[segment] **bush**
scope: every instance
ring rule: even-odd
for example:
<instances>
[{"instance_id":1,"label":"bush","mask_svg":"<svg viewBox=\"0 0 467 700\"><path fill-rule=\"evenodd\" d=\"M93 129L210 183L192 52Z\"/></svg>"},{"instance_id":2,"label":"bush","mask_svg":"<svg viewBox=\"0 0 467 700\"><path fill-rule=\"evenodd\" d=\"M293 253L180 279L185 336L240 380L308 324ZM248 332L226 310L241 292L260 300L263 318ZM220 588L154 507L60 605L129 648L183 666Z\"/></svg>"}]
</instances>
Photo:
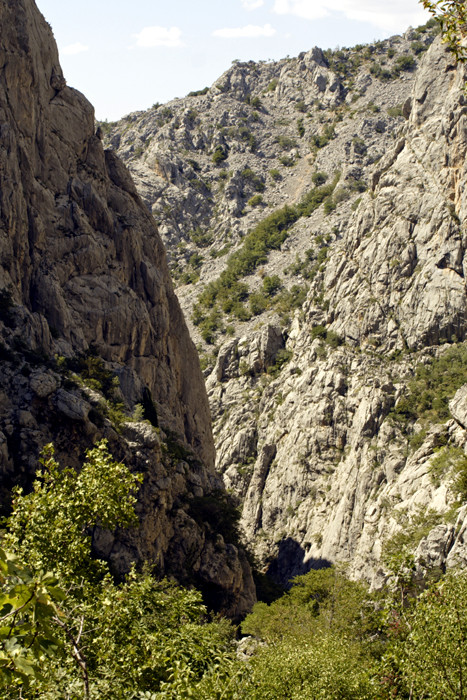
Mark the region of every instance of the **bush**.
<instances>
[{"instance_id":1,"label":"bush","mask_svg":"<svg viewBox=\"0 0 467 700\"><path fill-rule=\"evenodd\" d=\"M325 147L335 136L335 132L334 125L326 125L323 129L321 134L312 136L312 145L319 149Z\"/></svg>"},{"instance_id":2,"label":"bush","mask_svg":"<svg viewBox=\"0 0 467 700\"><path fill-rule=\"evenodd\" d=\"M227 147L225 147L221 145L217 146L212 156L212 162L217 165L222 162L225 161L228 157L228 152Z\"/></svg>"},{"instance_id":3,"label":"bush","mask_svg":"<svg viewBox=\"0 0 467 700\"><path fill-rule=\"evenodd\" d=\"M256 174L251 168L247 167L241 173L241 177L246 181L258 192L263 192L265 189L265 184L261 178L261 177Z\"/></svg>"},{"instance_id":4,"label":"bush","mask_svg":"<svg viewBox=\"0 0 467 700\"><path fill-rule=\"evenodd\" d=\"M248 200L247 204L252 207L254 207L258 206L263 203L263 199L262 195L258 194L256 194Z\"/></svg>"},{"instance_id":5,"label":"bush","mask_svg":"<svg viewBox=\"0 0 467 700\"><path fill-rule=\"evenodd\" d=\"M270 170L269 173L272 179L275 181L281 180L282 178L281 174L279 170L275 168L274 168Z\"/></svg>"},{"instance_id":6,"label":"bush","mask_svg":"<svg viewBox=\"0 0 467 700\"><path fill-rule=\"evenodd\" d=\"M312 179L313 184L318 187L322 185L324 185L328 178L327 174L323 172L318 171L313 174L311 179Z\"/></svg>"},{"instance_id":7,"label":"bush","mask_svg":"<svg viewBox=\"0 0 467 700\"><path fill-rule=\"evenodd\" d=\"M280 147L284 150L289 150L298 146L296 140L284 135L279 135L276 139L276 141Z\"/></svg>"},{"instance_id":8,"label":"bush","mask_svg":"<svg viewBox=\"0 0 467 700\"><path fill-rule=\"evenodd\" d=\"M188 93L188 97L193 97L205 95L209 90L209 86L204 88L196 91L192 91Z\"/></svg>"},{"instance_id":9,"label":"bush","mask_svg":"<svg viewBox=\"0 0 467 700\"><path fill-rule=\"evenodd\" d=\"M272 276L268 276L264 277L263 282L263 289L264 293L267 297L271 297L275 295L279 290L283 286L280 278L277 274Z\"/></svg>"},{"instance_id":10,"label":"bush","mask_svg":"<svg viewBox=\"0 0 467 700\"><path fill-rule=\"evenodd\" d=\"M419 419L424 419L430 422L437 423L445 421L449 416L448 403L455 393L467 380L467 347L463 344L453 346L437 358L432 359L426 364L420 364L416 367L414 379L408 382L408 393L400 399L390 414L392 418L402 423L413 422Z\"/></svg>"},{"instance_id":11,"label":"bush","mask_svg":"<svg viewBox=\"0 0 467 700\"><path fill-rule=\"evenodd\" d=\"M409 55L401 55L396 59L395 64L397 69L401 71L412 71L416 66L416 62L413 56Z\"/></svg>"},{"instance_id":12,"label":"bush","mask_svg":"<svg viewBox=\"0 0 467 700\"><path fill-rule=\"evenodd\" d=\"M273 78L275 79L271 80L266 89L265 92L274 92L279 82L277 78Z\"/></svg>"},{"instance_id":13,"label":"bush","mask_svg":"<svg viewBox=\"0 0 467 700\"><path fill-rule=\"evenodd\" d=\"M289 155L284 155L280 157L279 158L279 162L286 167L292 167L295 165L296 161L294 157Z\"/></svg>"},{"instance_id":14,"label":"bush","mask_svg":"<svg viewBox=\"0 0 467 700\"><path fill-rule=\"evenodd\" d=\"M450 572L439 582L423 593L409 618L409 632L406 640L398 645L398 654L400 654L400 668L407 687L414 698L426 697L432 700L455 700L465 697L464 685L467 672L467 646L465 642L467 631L467 576L465 572Z\"/></svg>"}]
</instances>

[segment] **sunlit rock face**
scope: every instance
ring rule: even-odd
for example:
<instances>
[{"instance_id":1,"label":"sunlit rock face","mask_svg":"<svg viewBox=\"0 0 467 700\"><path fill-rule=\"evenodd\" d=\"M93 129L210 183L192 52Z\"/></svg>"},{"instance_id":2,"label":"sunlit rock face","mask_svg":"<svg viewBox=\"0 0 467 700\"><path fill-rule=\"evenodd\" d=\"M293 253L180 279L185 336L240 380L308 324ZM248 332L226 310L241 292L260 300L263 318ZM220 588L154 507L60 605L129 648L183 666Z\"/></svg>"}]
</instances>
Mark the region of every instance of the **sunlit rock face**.
<instances>
[{"instance_id":1,"label":"sunlit rock face","mask_svg":"<svg viewBox=\"0 0 467 700\"><path fill-rule=\"evenodd\" d=\"M464 510L457 507L451 468L434 479L432 464L441 449L465 449L467 433L459 396L449 420L441 424L395 420L417 365L427 363L465 340L467 314L465 280L466 164L467 136L464 67L457 66L443 44L424 27L373 45L329 53L315 50L276 63L236 63L207 91L133 114L108 128L108 141L129 165L144 201L158 220L179 285L177 291L185 312L190 315L207 282L218 279L231 253L242 249L246 235L275 208L297 204L324 173L328 184L340 173L332 200L296 220L283 244L242 280L250 296L263 293L264 310L254 309L246 299L242 315L224 309L210 338L196 313L190 330L205 351L205 373L213 420L218 472L242 502L242 521L246 537L266 570L283 583L310 568L345 561L352 575L363 576L377 585L384 579L386 546L393 535L422 523L429 533L411 543L419 565L443 567L466 562ZM295 286L304 293L298 308L273 301ZM264 295L264 280L277 274L281 287L275 298Z\"/></svg>"}]
</instances>

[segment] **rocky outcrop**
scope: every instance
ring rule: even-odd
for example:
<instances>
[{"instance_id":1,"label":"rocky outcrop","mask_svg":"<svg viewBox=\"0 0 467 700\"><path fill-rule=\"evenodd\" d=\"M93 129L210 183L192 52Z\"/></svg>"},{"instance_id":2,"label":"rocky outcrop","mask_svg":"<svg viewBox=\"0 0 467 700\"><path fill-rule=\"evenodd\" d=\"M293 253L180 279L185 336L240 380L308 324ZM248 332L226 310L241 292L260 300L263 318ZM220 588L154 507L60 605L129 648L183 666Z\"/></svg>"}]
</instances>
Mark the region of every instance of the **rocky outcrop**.
<instances>
[{"instance_id":1,"label":"rocky outcrop","mask_svg":"<svg viewBox=\"0 0 467 700\"><path fill-rule=\"evenodd\" d=\"M242 502L244 534L264 566L282 583L310 568L345 561L351 574L380 584L386 575L390 549L403 533L420 577L427 568L465 565L465 507L459 502L454 478L467 444L463 391L454 398L449 419L416 416L401 409L418 367L428 367L453 347L462 357L466 328L465 260L466 174L465 72L425 27L371 46L324 54L318 50L276 64L235 64L206 94L175 101L152 112L135 114L110 129L110 140L128 162L147 204L161 223L174 267L184 265L177 293L188 311L208 281L219 278L230 250L241 249L243 236L269 212L249 202L257 187L267 205L296 204L324 172L328 179L339 170L339 179L330 201L294 223L280 249L271 252L254 273L242 279L250 296L264 289L262 280L276 274L285 293L264 303L265 311L226 312L207 339L219 343L214 353L205 355L206 378L214 425L218 471ZM175 170L151 168L154 158L177 163ZM456 386L467 380L461 359ZM297 308L290 300L303 294ZM199 327L191 326L197 340Z\"/></svg>"},{"instance_id":2,"label":"rocky outcrop","mask_svg":"<svg viewBox=\"0 0 467 700\"><path fill-rule=\"evenodd\" d=\"M80 93L66 86L52 34L32 0L0 0L2 74L0 78L0 315L2 323L2 352L0 437L2 442L0 471L5 491L13 482L30 478L40 447L51 439L56 445L59 457L76 465L87 447L99 436L106 436L115 455L147 475L140 496L141 529L126 540L108 535L97 546L106 551L118 570L127 570L131 558L150 557L161 574L172 574L185 581L194 581L209 591L218 608L236 615L247 609L255 598L249 568L242 554L213 531L213 526L193 517L190 503L222 487L213 470L214 453L208 404L198 359L170 280L164 249L149 211L143 205L126 168L113 152L105 151L95 128L93 108ZM153 424L125 423L138 403Z\"/></svg>"}]
</instances>

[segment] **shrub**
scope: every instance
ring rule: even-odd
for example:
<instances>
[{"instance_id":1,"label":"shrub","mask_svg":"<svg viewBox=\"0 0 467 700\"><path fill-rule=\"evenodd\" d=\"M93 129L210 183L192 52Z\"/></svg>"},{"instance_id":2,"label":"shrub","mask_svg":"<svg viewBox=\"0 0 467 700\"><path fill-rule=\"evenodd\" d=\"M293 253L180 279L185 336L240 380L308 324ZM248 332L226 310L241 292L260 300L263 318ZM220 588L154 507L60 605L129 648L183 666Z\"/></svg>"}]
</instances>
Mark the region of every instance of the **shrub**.
<instances>
[{"instance_id":1,"label":"shrub","mask_svg":"<svg viewBox=\"0 0 467 700\"><path fill-rule=\"evenodd\" d=\"M311 179L312 179L313 184L318 187L322 185L327 181L328 177L326 173L317 171L313 174Z\"/></svg>"},{"instance_id":2,"label":"shrub","mask_svg":"<svg viewBox=\"0 0 467 700\"><path fill-rule=\"evenodd\" d=\"M228 152L227 147L221 146L223 145L218 145L214 151L213 155L212 156L212 162L217 165L218 164L224 161L228 158Z\"/></svg>"},{"instance_id":3,"label":"shrub","mask_svg":"<svg viewBox=\"0 0 467 700\"><path fill-rule=\"evenodd\" d=\"M416 62L413 56L409 55L402 55L397 58L395 63L398 70L405 71L409 71L413 70L416 66Z\"/></svg>"},{"instance_id":4,"label":"shrub","mask_svg":"<svg viewBox=\"0 0 467 700\"><path fill-rule=\"evenodd\" d=\"M268 276L264 277L263 282L263 289L264 293L267 297L271 297L275 295L279 290L283 286L280 278L277 274L272 276Z\"/></svg>"},{"instance_id":5,"label":"shrub","mask_svg":"<svg viewBox=\"0 0 467 700\"><path fill-rule=\"evenodd\" d=\"M414 379L408 382L408 393L399 400L389 415L395 420L402 423L423 419L433 423L444 422L449 416L448 403L455 393L467 380L467 347L461 343L450 348L439 357L431 360L426 364L420 364L416 367Z\"/></svg>"},{"instance_id":6,"label":"shrub","mask_svg":"<svg viewBox=\"0 0 467 700\"><path fill-rule=\"evenodd\" d=\"M321 134L312 136L312 145L319 149L325 147L335 136L335 132L334 125L326 125L323 129Z\"/></svg>"},{"instance_id":7,"label":"shrub","mask_svg":"<svg viewBox=\"0 0 467 700\"><path fill-rule=\"evenodd\" d=\"M194 97L204 95L209 91L209 87L205 87L205 88L196 91L192 91L188 93L188 97Z\"/></svg>"},{"instance_id":8,"label":"shrub","mask_svg":"<svg viewBox=\"0 0 467 700\"><path fill-rule=\"evenodd\" d=\"M274 92L279 82L277 78L275 78L271 80L266 89L265 92Z\"/></svg>"},{"instance_id":9,"label":"shrub","mask_svg":"<svg viewBox=\"0 0 467 700\"><path fill-rule=\"evenodd\" d=\"M275 181L281 180L282 178L281 174L279 170L275 168L274 168L270 170L269 173L272 179Z\"/></svg>"},{"instance_id":10,"label":"shrub","mask_svg":"<svg viewBox=\"0 0 467 700\"><path fill-rule=\"evenodd\" d=\"M254 207L258 206L263 203L263 198L261 194L257 194L252 197L247 202L249 206Z\"/></svg>"},{"instance_id":11,"label":"shrub","mask_svg":"<svg viewBox=\"0 0 467 700\"><path fill-rule=\"evenodd\" d=\"M279 158L279 162L286 167L292 167L295 165L296 161L294 157L289 155L284 155L280 157Z\"/></svg>"},{"instance_id":12,"label":"shrub","mask_svg":"<svg viewBox=\"0 0 467 700\"><path fill-rule=\"evenodd\" d=\"M298 146L296 140L285 135L279 135L276 139L276 141L280 147L284 150L289 150Z\"/></svg>"},{"instance_id":13,"label":"shrub","mask_svg":"<svg viewBox=\"0 0 467 700\"><path fill-rule=\"evenodd\" d=\"M258 192L263 192L265 189L265 185L261 177L256 174L251 168L247 167L241 173L241 177L246 181Z\"/></svg>"},{"instance_id":14,"label":"shrub","mask_svg":"<svg viewBox=\"0 0 467 700\"><path fill-rule=\"evenodd\" d=\"M424 43L420 41L413 41L411 44L411 49L415 55L419 56L418 55L427 50L428 46Z\"/></svg>"}]
</instances>

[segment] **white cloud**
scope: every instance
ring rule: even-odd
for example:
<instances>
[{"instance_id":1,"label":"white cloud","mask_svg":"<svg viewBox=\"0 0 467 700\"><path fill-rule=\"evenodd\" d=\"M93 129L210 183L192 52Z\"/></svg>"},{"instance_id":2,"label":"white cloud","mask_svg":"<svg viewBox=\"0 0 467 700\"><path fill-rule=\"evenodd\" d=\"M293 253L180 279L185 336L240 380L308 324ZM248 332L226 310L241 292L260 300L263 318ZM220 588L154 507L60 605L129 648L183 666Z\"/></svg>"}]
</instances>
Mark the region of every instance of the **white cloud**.
<instances>
[{"instance_id":1,"label":"white cloud","mask_svg":"<svg viewBox=\"0 0 467 700\"><path fill-rule=\"evenodd\" d=\"M61 55L76 55L88 51L89 47L79 42L63 47L60 51Z\"/></svg>"},{"instance_id":2,"label":"white cloud","mask_svg":"<svg viewBox=\"0 0 467 700\"><path fill-rule=\"evenodd\" d=\"M243 6L246 10L253 10L258 8L264 5L264 0L241 0L241 2Z\"/></svg>"},{"instance_id":3,"label":"white cloud","mask_svg":"<svg viewBox=\"0 0 467 700\"><path fill-rule=\"evenodd\" d=\"M395 31L402 31L410 25L416 26L427 21L428 15L421 7L417 0L388 0L384 3L367 0L275 0L273 11L280 15L289 14L311 20L330 16L332 12L340 12L348 19L369 23L388 32Z\"/></svg>"},{"instance_id":4,"label":"white cloud","mask_svg":"<svg viewBox=\"0 0 467 700\"><path fill-rule=\"evenodd\" d=\"M142 29L143 30L139 33L132 36L136 39L136 47L149 48L160 46L169 47L179 47L184 45L181 39L182 31L177 27L168 28L159 26L150 26Z\"/></svg>"},{"instance_id":5,"label":"white cloud","mask_svg":"<svg viewBox=\"0 0 467 700\"><path fill-rule=\"evenodd\" d=\"M270 37L276 35L276 31L270 24L266 24L263 26L247 25L247 26L235 28L223 28L215 30L212 34L214 36L224 38L247 38Z\"/></svg>"}]
</instances>

